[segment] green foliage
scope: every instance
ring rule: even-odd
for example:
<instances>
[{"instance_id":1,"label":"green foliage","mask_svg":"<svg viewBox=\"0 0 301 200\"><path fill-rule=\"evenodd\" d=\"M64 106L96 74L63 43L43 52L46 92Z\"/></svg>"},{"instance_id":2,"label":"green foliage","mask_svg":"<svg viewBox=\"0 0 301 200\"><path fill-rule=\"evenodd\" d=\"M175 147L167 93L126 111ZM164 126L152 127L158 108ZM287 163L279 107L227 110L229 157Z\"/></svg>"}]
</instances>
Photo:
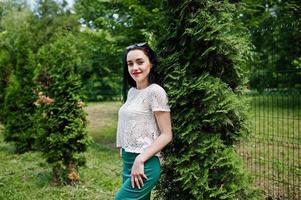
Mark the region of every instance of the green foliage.
<instances>
[{"instance_id":1,"label":"green foliage","mask_svg":"<svg viewBox=\"0 0 301 200\"><path fill-rule=\"evenodd\" d=\"M239 99L227 86L218 79L208 75L206 75L193 79L184 78L184 80L177 88L168 92L172 109L174 141L164 152L167 159L163 167L163 171L161 181L158 188L159 196L163 195L165 199L237 199L253 199L255 195L249 185L251 180L243 169L242 161L236 153L231 145L242 138L247 136L248 132L246 109L246 101L241 95ZM175 191L183 191L183 196Z\"/></svg>"},{"instance_id":2,"label":"green foliage","mask_svg":"<svg viewBox=\"0 0 301 200\"><path fill-rule=\"evenodd\" d=\"M9 45L2 43L0 43L0 111L1 109L0 116L0 123L3 123L5 118L4 117L4 113L3 111L4 107L5 89L7 86L9 81L9 77L11 73L12 68L11 59L10 52L9 54L10 49ZM4 38L3 34L0 33L0 41L3 41Z\"/></svg>"},{"instance_id":3,"label":"green foliage","mask_svg":"<svg viewBox=\"0 0 301 200\"><path fill-rule=\"evenodd\" d=\"M75 4L75 10L81 20L81 23L87 27L83 30L87 32L86 37L90 39L86 41L90 46L88 50L87 61L89 64L90 71L86 74L90 78L84 83L87 90L87 94L90 100L106 100L107 93L116 94L120 94L120 87L122 79L122 70L123 65L122 61L125 47L131 44L147 41L153 45L156 43L155 34L161 29L160 16L161 18L160 7L161 1L159 0L152 1L140 0L96 1L89 0L77 0ZM124 88L124 95L127 88Z\"/></svg>"},{"instance_id":4,"label":"green foliage","mask_svg":"<svg viewBox=\"0 0 301 200\"><path fill-rule=\"evenodd\" d=\"M246 176L245 171L243 170L242 162L233 149L225 146L222 140L217 137L200 132L198 139L198 145L193 146L188 146L189 150L185 152L185 150L180 151L176 150L172 153L179 153L186 152L180 160L175 157L172 157L164 164L163 169L166 173L164 173L161 179L160 187L165 190L164 199L197 199L201 200L212 199L255 199L250 190L246 187L250 181ZM166 180L170 180L170 176L176 178L171 183ZM180 183L181 193L174 191L178 188ZM177 166L174 170L168 166ZM162 195L162 191L158 195L158 196ZM166 191L172 191L174 192L168 192Z\"/></svg>"},{"instance_id":5,"label":"green foliage","mask_svg":"<svg viewBox=\"0 0 301 200\"><path fill-rule=\"evenodd\" d=\"M127 46L132 43L136 42L140 42L151 39L149 37L159 30L160 26L160 17L159 8L161 1L159 0L155 0L150 2L145 0L132 0L104 1L82 0L77 0L75 6L76 11L82 19L84 24L93 29L100 29L107 30L115 38L119 40L121 46Z\"/></svg>"},{"instance_id":6,"label":"green foliage","mask_svg":"<svg viewBox=\"0 0 301 200\"><path fill-rule=\"evenodd\" d=\"M203 131L209 134L218 135L226 145L231 145L238 141L243 137L246 137L248 133L247 118L247 100L242 96L238 96L232 92L230 88L218 78L215 78L207 74L206 74L199 77L193 78L184 77L180 85L176 87L179 90L173 90L169 92L170 100L170 104L175 106L174 112L179 113L177 120L179 125L175 125L182 131L181 133L184 140L187 133L188 135L192 131ZM186 139L189 144L193 143L194 139L198 140L198 138L190 137ZM196 97L193 100L186 97ZM189 121L185 120L188 116Z\"/></svg>"},{"instance_id":7,"label":"green foliage","mask_svg":"<svg viewBox=\"0 0 301 200\"><path fill-rule=\"evenodd\" d=\"M0 121L5 127L5 141L16 142L16 148L17 152L22 153L26 151L34 149L36 129L35 125L36 110L34 104L36 97L34 94L36 86L32 79L35 65L34 60L34 56L41 46L55 40L56 38L69 32L78 32L78 23L75 18L63 12L63 8L58 5L53 1L42 1L38 4L41 8L37 10L38 16L27 8L21 1L12 1L14 2L1 3L5 6L6 10L0 10L1 15L0 50Z\"/></svg>"},{"instance_id":8,"label":"green foliage","mask_svg":"<svg viewBox=\"0 0 301 200\"><path fill-rule=\"evenodd\" d=\"M301 80L299 69L292 62L301 55L300 32L301 25L300 20L301 14L301 2L298 0L276 1L243 0L248 8L245 11L241 13L241 19L248 27L252 34L252 41L256 48L257 59L253 64L250 75L250 86L254 89L262 90L265 88L300 88Z\"/></svg>"},{"instance_id":9,"label":"green foliage","mask_svg":"<svg viewBox=\"0 0 301 200\"><path fill-rule=\"evenodd\" d=\"M35 12L35 24L33 27L34 31L36 34L36 45L37 49L45 44L53 42L59 37L70 32L75 34L79 32L80 25L76 16L76 15L72 14L67 9L65 12L65 4L59 4L53 0L39 0Z\"/></svg>"},{"instance_id":10,"label":"green foliage","mask_svg":"<svg viewBox=\"0 0 301 200\"><path fill-rule=\"evenodd\" d=\"M53 168L53 172L54 182L58 183L66 181L69 183L77 182L79 178L77 171L79 166L83 165L85 161L82 153L86 151L87 147L91 142L91 138L87 135L86 126L86 114L83 109L83 102L84 98L79 74L76 71L76 66L81 62L75 45L76 39L72 34L60 38L56 41L40 49L37 57L38 67L36 74L37 80L41 86L40 89L40 100L36 103L40 104L42 115L41 121L43 122L42 129L38 139L38 146L40 151L42 151L48 163L52 164Z\"/></svg>"},{"instance_id":11,"label":"green foliage","mask_svg":"<svg viewBox=\"0 0 301 200\"><path fill-rule=\"evenodd\" d=\"M33 104L35 100L33 88L34 89L35 85L32 80L33 74L33 55L32 51L33 43L33 34L31 30L29 21L32 19L33 15L27 10L9 12L3 19L2 26L5 30L1 36L3 39L0 45L5 48L1 52L4 59L0 62L1 74L1 84L4 88L1 88L1 97L4 103L2 104L1 121L5 127L4 131L5 141L14 142L16 145L16 151L19 153L34 149L33 145L35 140L35 133L33 125L33 114L35 111L35 107Z\"/></svg>"},{"instance_id":12,"label":"green foliage","mask_svg":"<svg viewBox=\"0 0 301 200\"><path fill-rule=\"evenodd\" d=\"M5 122L4 137L6 142L13 142L16 147L16 152L21 153L31 150L33 150L36 137L33 122L33 113L35 108L33 104L35 98L30 85L21 85L22 83L13 75L11 75L9 85L7 89L5 100L4 110L5 116ZM24 98L19 98L21 96Z\"/></svg>"},{"instance_id":13,"label":"green foliage","mask_svg":"<svg viewBox=\"0 0 301 200\"><path fill-rule=\"evenodd\" d=\"M239 10L243 8L241 4L209 0L204 2L180 1L167 1L164 6L166 22L163 37L160 37L160 42L158 47L161 59L161 64L159 70L162 85L166 88L169 97L172 114L174 140L163 152L166 158L163 168L161 180L157 188L158 197L165 199L202 199L206 200L213 199L239 199L243 200L260 198L259 193L252 188L250 176L243 170L242 161L235 151L234 146L237 142L249 136L248 123L247 101L242 96L246 81L248 62L252 55L252 46L249 41L248 32L238 20Z\"/></svg>"},{"instance_id":14,"label":"green foliage","mask_svg":"<svg viewBox=\"0 0 301 200\"><path fill-rule=\"evenodd\" d=\"M121 55L119 60L115 57L122 54L119 48L112 37L108 32L103 30L95 31L91 31L87 29L83 32L77 36L79 42L78 42L77 46L80 51L82 60L81 65L78 66L78 71L81 75L81 77L86 95L89 101L96 101L111 100L115 97L120 95L122 85L121 80L122 68Z\"/></svg>"}]
</instances>

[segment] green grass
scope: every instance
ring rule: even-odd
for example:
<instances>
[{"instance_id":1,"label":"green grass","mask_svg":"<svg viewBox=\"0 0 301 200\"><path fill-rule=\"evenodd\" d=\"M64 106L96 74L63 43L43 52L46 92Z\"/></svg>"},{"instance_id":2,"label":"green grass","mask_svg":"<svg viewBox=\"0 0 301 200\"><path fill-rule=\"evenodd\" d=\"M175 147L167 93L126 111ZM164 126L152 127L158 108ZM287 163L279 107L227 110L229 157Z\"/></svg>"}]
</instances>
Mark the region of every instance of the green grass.
<instances>
[{"instance_id":1,"label":"green grass","mask_svg":"<svg viewBox=\"0 0 301 200\"><path fill-rule=\"evenodd\" d=\"M89 122L87 129L88 128L89 133L93 138L95 142L102 145L102 146L106 146L111 148L115 148L116 131L118 116L118 110L122 103L118 102L106 102L102 103L89 103L87 107L85 109L88 114L87 118Z\"/></svg>"},{"instance_id":2,"label":"green grass","mask_svg":"<svg viewBox=\"0 0 301 200\"><path fill-rule=\"evenodd\" d=\"M92 199L109 200L113 199L115 193L121 184L121 161L114 145L115 143L116 119L118 109L122 104L119 102L107 102L103 103L93 103L88 105L86 109L89 114L89 122L88 129L90 134L94 139L95 143L91 145L86 153L87 162L86 167L80 168L81 181L76 186L51 186L51 167L45 162L40 153L32 152L19 155L15 154L13 144L4 143L2 134L0 134L0 199L11 200L47 200L72 199L76 200L87 199Z\"/></svg>"},{"instance_id":3,"label":"green grass","mask_svg":"<svg viewBox=\"0 0 301 200\"><path fill-rule=\"evenodd\" d=\"M121 184L121 161L115 147L115 143L117 120L117 112L122 103L118 102L105 102L103 103L91 103L85 108L88 114L88 130L95 142L88 150L85 154L87 158L87 166L80 168L81 182L75 186L51 186L51 168L46 163L39 153L35 152L27 153L20 155L14 154L14 149L13 145L4 143L0 133L0 199L11 200L23 200L78 199L92 199L109 200L113 199L115 193ZM301 190L299 185L301 181L301 146L301 121L300 108L292 99L281 96L273 100L266 96L254 96L252 105L253 133L252 139L239 147L239 151L245 159L246 165L257 178L256 182L258 186L265 189L268 195L281 196L285 199L299 199L294 195L301 194Z\"/></svg>"}]
</instances>

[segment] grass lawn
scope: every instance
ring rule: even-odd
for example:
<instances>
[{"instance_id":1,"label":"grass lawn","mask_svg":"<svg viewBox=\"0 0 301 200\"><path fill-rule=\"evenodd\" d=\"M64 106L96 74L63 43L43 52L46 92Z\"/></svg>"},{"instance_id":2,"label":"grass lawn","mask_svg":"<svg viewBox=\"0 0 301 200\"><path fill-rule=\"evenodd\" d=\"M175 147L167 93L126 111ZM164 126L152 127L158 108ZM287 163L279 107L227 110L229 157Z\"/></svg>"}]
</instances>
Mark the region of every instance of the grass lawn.
<instances>
[{"instance_id":1,"label":"grass lawn","mask_svg":"<svg viewBox=\"0 0 301 200\"><path fill-rule=\"evenodd\" d=\"M28 153L20 155L14 154L14 149L13 145L4 143L2 135L0 133L0 200L26 200L75 199L73 200L90 199L111 200L121 184L121 161L115 146L115 138L117 122L117 112L122 103L118 102L105 102L101 103L91 103L85 108L88 114L88 130L95 142L88 150L85 154L87 158L87 166L80 168L81 182L75 186L61 186L59 187L50 185L51 175L51 169L38 152ZM281 96L273 100L267 97L253 97L251 106L252 110L253 128L253 138L248 142L243 143L238 149L244 158L247 166L253 174L257 177L256 182L260 188L264 188L268 195L285 199L297 199L301 193L301 180L301 111L300 102L296 104L292 99Z\"/></svg>"},{"instance_id":2,"label":"grass lawn","mask_svg":"<svg viewBox=\"0 0 301 200\"><path fill-rule=\"evenodd\" d=\"M89 122L88 127L89 133L94 139L95 143L91 145L86 153L87 163L86 167L80 168L81 182L75 186L50 186L51 176L51 169L43 159L40 153L34 152L27 153L20 155L14 154L14 149L13 145L4 143L2 134L0 134L0 200L44 200L75 199L73 200L90 199L111 200L121 183L121 161L115 147L115 135L117 120L117 112L122 103L119 102L106 102L102 103L91 103L86 107Z\"/></svg>"}]
</instances>

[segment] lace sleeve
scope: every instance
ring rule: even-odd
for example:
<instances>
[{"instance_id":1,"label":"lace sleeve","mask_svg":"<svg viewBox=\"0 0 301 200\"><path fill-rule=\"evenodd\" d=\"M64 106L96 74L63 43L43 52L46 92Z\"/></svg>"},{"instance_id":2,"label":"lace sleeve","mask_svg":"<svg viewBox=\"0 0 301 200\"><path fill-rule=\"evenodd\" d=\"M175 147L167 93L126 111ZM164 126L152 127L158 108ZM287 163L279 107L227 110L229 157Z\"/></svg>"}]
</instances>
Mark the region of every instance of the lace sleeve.
<instances>
[{"instance_id":1,"label":"lace sleeve","mask_svg":"<svg viewBox=\"0 0 301 200\"><path fill-rule=\"evenodd\" d=\"M150 102L150 106L152 111L170 111L170 108L168 104L168 97L165 91L161 86L157 85L157 87L153 87L155 88L150 92L150 98L149 96Z\"/></svg>"}]
</instances>

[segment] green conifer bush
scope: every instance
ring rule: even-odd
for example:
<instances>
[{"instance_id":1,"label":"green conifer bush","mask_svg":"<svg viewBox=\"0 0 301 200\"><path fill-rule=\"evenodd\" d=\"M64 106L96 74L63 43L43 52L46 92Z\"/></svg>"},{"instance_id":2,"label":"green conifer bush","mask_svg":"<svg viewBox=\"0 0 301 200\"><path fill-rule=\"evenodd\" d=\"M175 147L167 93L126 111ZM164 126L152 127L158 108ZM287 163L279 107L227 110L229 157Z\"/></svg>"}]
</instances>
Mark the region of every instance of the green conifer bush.
<instances>
[{"instance_id":1,"label":"green conifer bush","mask_svg":"<svg viewBox=\"0 0 301 200\"><path fill-rule=\"evenodd\" d=\"M6 93L3 112L4 116L3 123L4 121L4 140L7 142L12 142L15 144L16 152L19 153L23 153L31 150L35 150L34 144L36 139L36 131L35 131L33 118L34 118L35 107L33 103L36 99L32 89L34 87L34 83L30 84L26 81L25 83L18 80L17 76L12 74L10 77L9 84L6 89ZM21 95L24 98L20 98Z\"/></svg>"},{"instance_id":2,"label":"green conifer bush","mask_svg":"<svg viewBox=\"0 0 301 200\"><path fill-rule=\"evenodd\" d=\"M1 24L5 31L0 36L1 55L0 68L1 69L0 76L0 102L0 120L4 127L4 140L8 142L13 142L15 145L17 153L23 153L34 149L35 133L33 119L35 111L34 101L36 100L34 93L35 84L32 79L34 70L33 34L30 23L34 16L27 10L16 11L8 13L2 20L2 24Z\"/></svg>"},{"instance_id":3,"label":"green conifer bush","mask_svg":"<svg viewBox=\"0 0 301 200\"><path fill-rule=\"evenodd\" d=\"M2 123L3 124L5 119L3 110L4 108L4 103L6 87L8 86L10 76L12 69L10 53L10 49L9 45L5 44L1 43L0 44L0 123ZM5 35L4 34L0 34L0 41L3 41L5 37Z\"/></svg>"},{"instance_id":4,"label":"green conifer bush","mask_svg":"<svg viewBox=\"0 0 301 200\"><path fill-rule=\"evenodd\" d=\"M258 198L260 194L252 187L252 180L243 167L243 162L235 150L235 144L250 134L248 123L248 113L247 100L242 96L246 80L247 62L251 55L252 46L250 45L247 32L238 21L239 14L236 10L243 9L240 4L227 1L208 0L204 1L184 1L170 0L165 2L163 8L166 21L166 32L162 33L158 47L161 63L159 67L160 81L167 91L171 108L174 141L163 152L165 159L162 169L162 173L159 185L157 187L157 195L160 199L211 200L224 199L231 200L238 199L242 200Z\"/></svg>"},{"instance_id":5,"label":"green conifer bush","mask_svg":"<svg viewBox=\"0 0 301 200\"><path fill-rule=\"evenodd\" d=\"M37 58L38 66L36 72L36 79L40 86L38 92L38 100L36 103L39 108L39 113L41 113L40 124L38 129L41 130L38 139L38 147L45 157L48 163L52 164L53 174L53 181L55 184L66 183L73 184L79 180L78 167L85 163L85 159L82 153L86 151L87 147L91 142L91 138L87 135L86 124L86 114L83 109L84 103L84 98L79 74L77 72L77 66L80 62L80 58L76 46L76 38L69 33L68 35L60 37L53 43L46 45L40 49Z\"/></svg>"}]
</instances>

